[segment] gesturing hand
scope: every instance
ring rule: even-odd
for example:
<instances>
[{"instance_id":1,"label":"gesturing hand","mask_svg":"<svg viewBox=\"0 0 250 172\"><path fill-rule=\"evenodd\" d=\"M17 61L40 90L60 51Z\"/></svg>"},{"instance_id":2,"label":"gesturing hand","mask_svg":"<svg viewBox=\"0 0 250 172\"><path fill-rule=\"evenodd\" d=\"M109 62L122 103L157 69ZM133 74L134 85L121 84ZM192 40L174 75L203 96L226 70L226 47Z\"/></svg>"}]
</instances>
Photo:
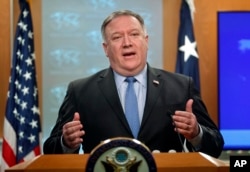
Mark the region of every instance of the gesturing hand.
<instances>
[{"instance_id":1,"label":"gesturing hand","mask_svg":"<svg viewBox=\"0 0 250 172\"><path fill-rule=\"evenodd\" d=\"M186 104L186 110L184 111L175 111L174 115L172 116L175 127L175 131L178 132L184 136L188 140L193 138L199 134L199 128L197 120L195 115L193 114L192 109L193 100L191 99L189 99Z\"/></svg>"},{"instance_id":2,"label":"gesturing hand","mask_svg":"<svg viewBox=\"0 0 250 172\"><path fill-rule=\"evenodd\" d=\"M80 116L78 112L76 112L72 121L67 123L63 126L63 141L66 146L73 149L79 147L80 145L83 141L82 137L85 133L83 129L82 131L83 126L80 121Z\"/></svg>"}]
</instances>

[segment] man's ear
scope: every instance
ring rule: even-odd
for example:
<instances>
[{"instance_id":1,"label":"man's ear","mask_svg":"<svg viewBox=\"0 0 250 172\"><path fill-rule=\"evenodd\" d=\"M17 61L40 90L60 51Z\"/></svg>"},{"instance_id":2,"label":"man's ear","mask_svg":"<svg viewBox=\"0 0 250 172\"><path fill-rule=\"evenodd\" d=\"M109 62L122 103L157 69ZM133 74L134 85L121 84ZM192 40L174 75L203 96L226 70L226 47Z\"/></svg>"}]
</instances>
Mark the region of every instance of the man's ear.
<instances>
[{"instance_id":1,"label":"man's ear","mask_svg":"<svg viewBox=\"0 0 250 172\"><path fill-rule=\"evenodd\" d=\"M146 35L145 38L147 45L147 50L148 48L148 43L149 37L150 36Z\"/></svg>"},{"instance_id":2,"label":"man's ear","mask_svg":"<svg viewBox=\"0 0 250 172\"><path fill-rule=\"evenodd\" d=\"M106 57L108 57L107 48L107 43L103 42L102 45L103 48L106 55Z\"/></svg>"}]
</instances>

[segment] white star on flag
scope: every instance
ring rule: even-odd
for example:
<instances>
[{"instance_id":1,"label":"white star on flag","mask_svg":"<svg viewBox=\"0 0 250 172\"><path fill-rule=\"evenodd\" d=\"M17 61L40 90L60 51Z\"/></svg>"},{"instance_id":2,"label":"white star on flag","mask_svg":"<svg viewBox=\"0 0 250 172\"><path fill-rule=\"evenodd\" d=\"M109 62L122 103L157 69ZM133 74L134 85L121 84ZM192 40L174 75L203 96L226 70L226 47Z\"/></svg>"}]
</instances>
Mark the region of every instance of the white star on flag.
<instances>
[{"instance_id":1,"label":"white star on flag","mask_svg":"<svg viewBox=\"0 0 250 172\"><path fill-rule=\"evenodd\" d=\"M183 52L184 52L184 61L187 62L187 61L191 55L197 58L198 58L198 55L196 49L196 41L192 42L189 39L187 35L185 35L185 44L179 47L179 50Z\"/></svg>"}]
</instances>

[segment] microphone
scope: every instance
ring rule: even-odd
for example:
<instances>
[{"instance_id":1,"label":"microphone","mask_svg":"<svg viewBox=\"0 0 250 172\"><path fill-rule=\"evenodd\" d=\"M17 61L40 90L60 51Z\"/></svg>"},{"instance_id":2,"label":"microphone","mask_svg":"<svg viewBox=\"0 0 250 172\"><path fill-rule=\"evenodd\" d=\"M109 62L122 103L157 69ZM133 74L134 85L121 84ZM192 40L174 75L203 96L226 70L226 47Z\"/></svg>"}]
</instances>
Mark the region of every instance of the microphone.
<instances>
[{"instance_id":1,"label":"microphone","mask_svg":"<svg viewBox=\"0 0 250 172\"><path fill-rule=\"evenodd\" d=\"M180 143L182 148L182 152L186 152L184 146L183 141L182 141L180 133L177 131L176 131L178 138L178 139ZM174 113L172 112L173 111L168 109L167 112L167 114L169 114L171 118L172 122L175 128L175 122L174 124L173 118L172 118Z\"/></svg>"},{"instance_id":2,"label":"microphone","mask_svg":"<svg viewBox=\"0 0 250 172\"><path fill-rule=\"evenodd\" d=\"M167 152L170 153L176 153L176 150L172 149L171 149Z\"/></svg>"},{"instance_id":3,"label":"microphone","mask_svg":"<svg viewBox=\"0 0 250 172\"><path fill-rule=\"evenodd\" d=\"M152 153L155 154L160 153L160 151L158 150L153 150Z\"/></svg>"},{"instance_id":4,"label":"microphone","mask_svg":"<svg viewBox=\"0 0 250 172\"><path fill-rule=\"evenodd\" d=\"M161 153L159 150L153 150L152 153L154 154ZM167 152L170 153L176 153L176 150L172 149L171 149Z\"/></svg>"}]
</instances>

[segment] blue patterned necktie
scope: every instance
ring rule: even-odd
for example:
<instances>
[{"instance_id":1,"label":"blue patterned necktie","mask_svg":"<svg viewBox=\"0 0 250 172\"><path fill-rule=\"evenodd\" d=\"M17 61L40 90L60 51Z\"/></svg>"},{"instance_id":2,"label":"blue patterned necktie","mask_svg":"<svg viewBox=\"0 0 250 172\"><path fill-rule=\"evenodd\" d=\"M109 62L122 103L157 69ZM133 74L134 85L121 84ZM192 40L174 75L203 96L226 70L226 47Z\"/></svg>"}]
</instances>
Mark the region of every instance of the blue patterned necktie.
<instances>
[{"instance_id":1,"label":"blue patterned necktie","mask_svg":"<svg viewBox=\"0 0 250 172\"><path fill-rule=\"evenodd\" d=\"M138 133L139 131L140 125L139 118L138 107L137 98L134 89L134 82L136 82L136 79L133 77L129 77L124 80L127 82L128 82L128 84L125 97L125 114L130 127L132 131L134 137L137 138Z\"/></svg>"}]
</instances>

